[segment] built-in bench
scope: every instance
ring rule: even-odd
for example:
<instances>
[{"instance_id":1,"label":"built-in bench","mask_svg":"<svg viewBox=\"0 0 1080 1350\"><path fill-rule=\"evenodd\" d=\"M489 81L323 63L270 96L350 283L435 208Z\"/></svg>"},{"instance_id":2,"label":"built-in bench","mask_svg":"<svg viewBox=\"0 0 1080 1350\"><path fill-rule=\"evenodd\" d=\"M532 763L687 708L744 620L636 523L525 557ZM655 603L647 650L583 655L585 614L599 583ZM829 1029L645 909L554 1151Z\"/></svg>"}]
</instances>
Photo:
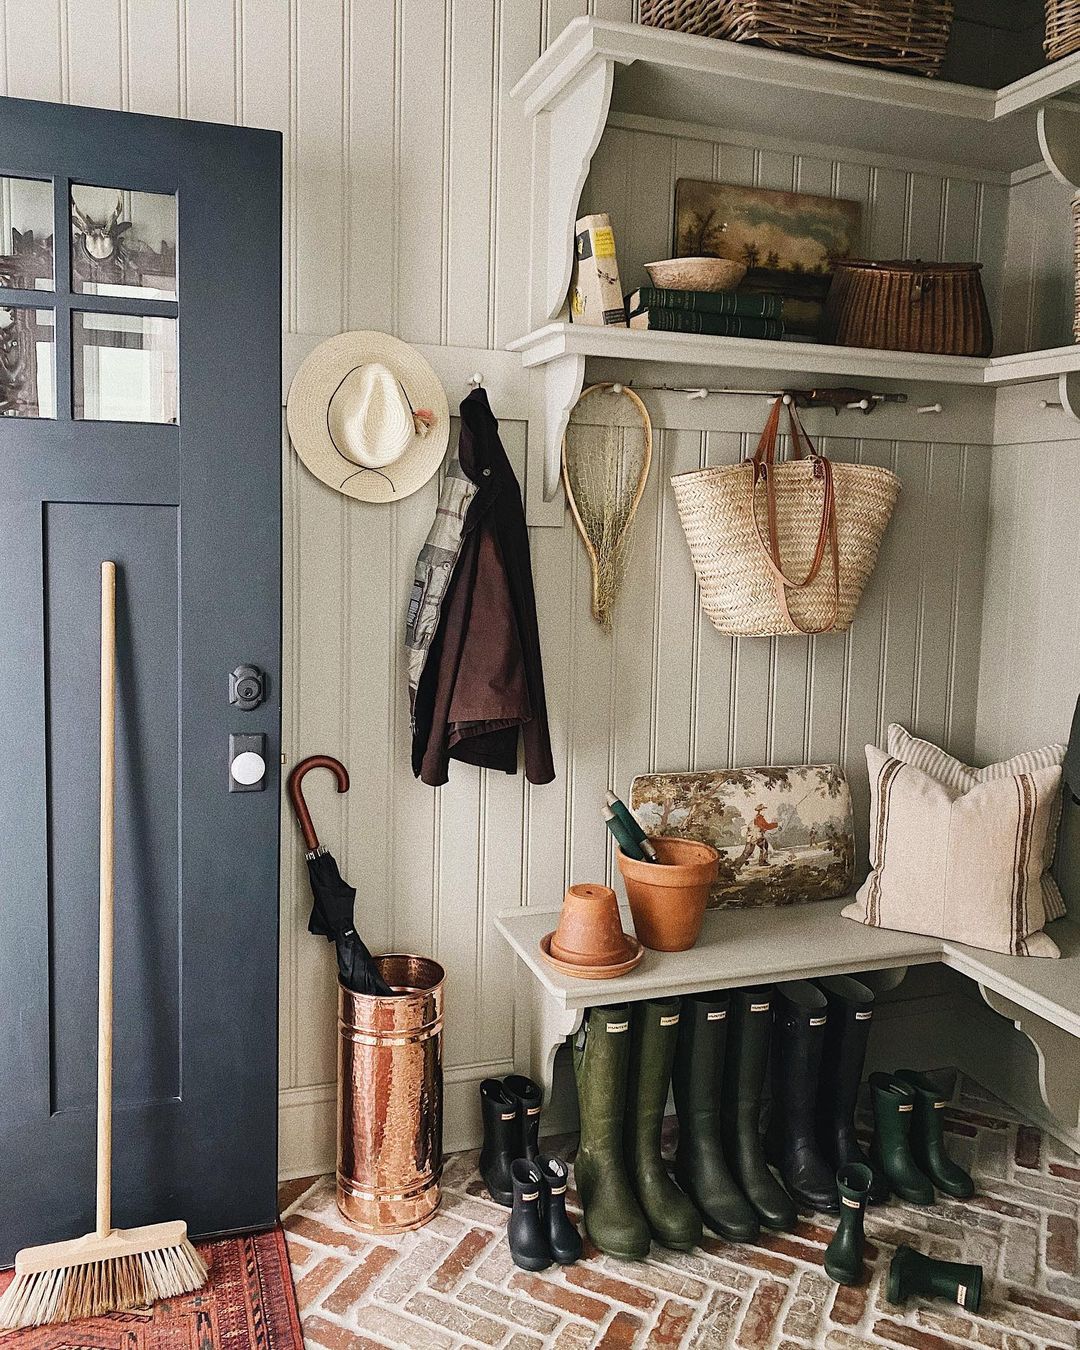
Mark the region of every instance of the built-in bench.
<instances>
[{"instance_id":1,"label":"built-in bench","mask_svg":"<svg viewBox=\"0 0 1080 1350\"><path fill-rule=\"evenodd\" d=\"M559 912L522 908L497 919L497 926L528 970L530 1021L528 1073L550 1091L556 1050L580 1027L586 1009L595 1005L803 978L887 970L896 972L896 984L910 966L942 963L976 982L987 1005L1010 1019L1030 1039L1039 1056L1041 1093L1048 1111L1071 1135L1080 1129L1080 927L1068 917L1047 928L1063 953L1058 960L1001 955L930 937L867 927L842 917L843 900L760 909L709 911L698 944L683 953L646 952L638 967L626 975L603 981L572 979L549 966L540 955L540 939L555 928ZM624 928L633 931L628 913L623 912Z\"/></svg>"}]
</instances>

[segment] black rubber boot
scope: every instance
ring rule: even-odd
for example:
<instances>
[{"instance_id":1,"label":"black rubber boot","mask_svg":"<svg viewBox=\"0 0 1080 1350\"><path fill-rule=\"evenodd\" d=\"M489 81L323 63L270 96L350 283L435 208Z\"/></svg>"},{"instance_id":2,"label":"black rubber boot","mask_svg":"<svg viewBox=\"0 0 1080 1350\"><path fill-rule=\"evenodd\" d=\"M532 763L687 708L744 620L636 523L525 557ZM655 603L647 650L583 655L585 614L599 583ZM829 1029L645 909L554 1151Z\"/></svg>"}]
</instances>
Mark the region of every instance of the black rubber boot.
<instances>
[{"instance_id":1,"label":"black rubber boot","mask_svg":"<svg viewBox=\"0 0 1080 1350\"><path fill-rule=\"evenodd\" d=\"M644 1259L650 1248L650 1229L633 1193L624 1160L623 1132L626 1109L630 1043L630 1008L624 1005L591 1008L574 1042L573 1057L580 1115L580 1141L575 1163L575 1179L582 1204L586 1231L597 1248L622 1259Z\"/></svg>"},{"instance_id":2,"label":"black rubber boot","mask_svg":"<svg viewBox=\"0 0 1080 1350\"><path fill-rule=\"evenodd\" d=\"M568 1216L565 1205L568 1177L568 1167L560 1158L549 1156L540 1156L536 1163L545 1181L544 1218L551 1254L559 1264L572 1264L581 1258L583 1246L579 1232Z\"/></svg>"},{"instance_id":3,"label":"black rubber boot","mask_svg":"<svg viewBox=\"0 0 1080 1350\"><path fill-rule=\"evenodd\" d=\"M905 1083L886 1073L872 1073L869 1080L875 1120L875 1127L870 1152L874 1168L886 1174L891 1190L900 1198L915 1205L931 1205L934 1200L933 1184L917 1165L911 1151L910 1136L915 1111L915 1091Z\"/></svg>"},{"instance_id":4,"label":"black rubber boot","mask_svg":"<svg viewBox=\"0 0 1080 1350\"><path fill-rule=\"evenodd\" d=\"M874 1170L856 1135L855 1116L876 996L868 986L848 976L834 976L815 981L828 1000L826 1032L817 1102L817 1136L819 1148L827 1163L837 1171L854 1164L870 1167L872 1179L869 1195L869 1203L883 1203L889 1196L888 1182L884 1173Z\"/></svg>"},{"instance_id":5,"label":"black rubber boot","mask_svg":"<svg viewBox=\"0 0 1080 1350\"><path fill-rule=\"evenodd\" d=\"M541 1087L526 1076L514 1074L503 1079L503 1092L515 1102L517 1111L517 1140L514 1158L523 1158L534 1162L539 1153L538 1140L543 1095Z\"/></svg>"},{"instance_id":6,"label":"black rubber boot","mask_svg":"<svg viewBox=\"0 0 1080 1350\"><path fill-rule=\"evenodd\" d=\"M701 1220L692 1203L669 1176L661 1154L661 1135L679 1029L681 999L675 998L638 1001L631 1006L631 1048L624 1139L626 1165L635 1194L655 1241L673 1250L690 1250L702 1240Z\"/></svg>"},{"instance_id":7,"label":"black rubber boot","mask_svg":"<svg viewBox=\"0 0 1080 1350\"><path fill-rule=\"evenodd\" d=\"M776 986L772 1063L773 1100L766 1146L767 1157L778 1170L794 1201L813 1211L835 1213L840 1209L836 1189L836 1174L819 1152L816 1134L817 1097L827 1018L827 997L809 981L791 981Z\"/></svg>"},{"instance_id":8,"label":"black rubber boot","mask_svg":"<svg viewBox=\"0 0 1080 1350\"><path fill-rule=\"evenodd\" d=\"M510 1206L513 1201L513 1187L510 1164L515 1160L518 1140L517 1102L506 1093L500 1080L489 1078L481 1081L479 1088L483 1122L484 1137L479 1159L479 1169L490 1196L499 1205Z\"/></svg>"},{"instance_id":9,"label":"black rubber boot","mask_svg":"<svg viewBox=\"0 0 1080 1350\"><path fill-rule=\"evenodd\" d=\"M544 1178L537 1164L518 1158L511 1166L513 1193L512 1211L507 1226L507 1238L514 1263L525 1270L538 1271L548 1268L552 1263L552 1255L543 1214Z\"/></svg>"},{"instance_id":10,"label":"black rubber boot","mask_svg":"<svg viewBox=\"0 0 1080 1350\"><path fill-rule=\"evenodd\" d=\"M890 1303L901 1304L911 1297L947 1299L971 1313L978 1313L981 1301L983 1271L980 1265L952 1263L924 1256L906 1244L898 1248L890 1265L886 1288L886 1297Z\"/></svg>"},{"instance_id":11,"label":"black rubber boot","mask_svg":"<svg viewBox=\"0 0 1080 1350\"><path fill-rule=\"evenodd\" d=\"M797 1220L797 1211L790 1197L768 1169L760 1137L760 1123L762 1096L772 1024L772 990L769 986L732 991L729 1007L729 1026L721 1101L724 1153L733 1177L765 1227L776 1230L791 1229Z\"/></svg>"},{"instance_id":12,"label":"black rubber boot","mask_svg":"<svg viewBox=\"0 0 1080 1350\"><path fill-rule=\"evenodd\" d=\"M866 1164L855 1163L847 1165L837 1172L836 1182L840 1203L840 1219L835 1233L825 1253L824 1264L826 1272L837 1284L856 1285L863 1281L864 1217L874 1175Z\"/></svg>"},{"instance_id":13,"label":"black rubber boot","mask_svg":"<svg viewBox=\"0 0 1080 1350\"><path fill-rule=\"evenodd\" d=\"M721 1095L728 1024L729 999L726 993L703 993L684 997L672 1080L674 1100L679 1124L674 1170L675 1180L693 1202L709 1229L730 1241L751 1242L759 1235L757 1215L733 1180L722 1150Z\"/></svg>"},{"instance_id":14,"label":"black rubber boot","mask_svg":"<svg viewBox=\"0 0 1080 1350\"><path fill-rule=\"evenodd\" d=\"M898 1070L895 1075L896 1079L909 1085L915 1092L915 1107L910 1139L912 1154L918 1166L930 1179L936 1188L955 1198L966 1199L974 1194L975 1188L971 1176L948 1156L945 1148L943 1124L943 1114L947 1104L929 1077L911 1070Z\"/></svg>"}]
</instances>

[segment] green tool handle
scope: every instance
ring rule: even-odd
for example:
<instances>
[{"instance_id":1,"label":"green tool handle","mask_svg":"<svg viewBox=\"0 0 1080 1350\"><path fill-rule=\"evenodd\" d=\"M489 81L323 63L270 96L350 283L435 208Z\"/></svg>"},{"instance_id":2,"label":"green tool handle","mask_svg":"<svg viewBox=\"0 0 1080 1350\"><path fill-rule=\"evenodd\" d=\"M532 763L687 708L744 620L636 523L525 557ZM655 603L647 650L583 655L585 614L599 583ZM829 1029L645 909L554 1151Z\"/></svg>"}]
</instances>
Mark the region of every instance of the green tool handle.
<instances>
[{"instance_id":1,"label":"green tool handle","mask_svg":"<svg viewBox=\"0 0 1080 1350\"><path fill-rule=\"evenodd\" d=\"M638 843L632 836L621 821L608 806L604 811L604 818L608 829L619 845L622 851L626 856L639 861L646 861L645 855Z\"/></svg>"},{"instance_id":2,"label":"green tool handle","mask_svg":"<svg viewBox=\"0 0 1080 1350\"><path fill-rule=\"evenodd\" d=\"M607 805L628 834L637 844L647 860L653 862L657 861L656 853L646 832L626 805L617 795L609 791L607 795Z\"/></svg>"}]
</instances>

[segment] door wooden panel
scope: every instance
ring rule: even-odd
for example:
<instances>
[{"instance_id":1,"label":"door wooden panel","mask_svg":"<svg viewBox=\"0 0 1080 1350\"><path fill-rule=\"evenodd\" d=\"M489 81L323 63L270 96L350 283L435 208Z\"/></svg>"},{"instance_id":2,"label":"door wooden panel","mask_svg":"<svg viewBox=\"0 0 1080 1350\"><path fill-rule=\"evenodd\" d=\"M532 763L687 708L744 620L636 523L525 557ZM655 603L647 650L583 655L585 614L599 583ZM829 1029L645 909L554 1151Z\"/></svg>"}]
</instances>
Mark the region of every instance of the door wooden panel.
<instances>
[{"instance_id":1,"label":"door wooden panel","mask_svg":"<svg viewBox=\"0 0 1080 1350\"><path fill-rule=\"evenodd\" d=\"M111 556L119 566L118 823L114 1212L120 1226L183 1217L196 1235L268 1224L275 1214L277 1099L278 764L280 745L280 137L274 133L0 99L0 174L51 182L55 291L0 288L0 310L19 304L51 312L55 338L55 417L0 416L0 954L0 1158L0 1267L23 1245L71 1237L92 1228L96 1025L98 569ZM177 300L159 300L114 285L121 263L91 292L72 292L69 190L72 182L169 195L176 199ZM171 356L138 333L140 315L178 323L179 419L171 422L74 420L72 392L117 394L98 403L114 417L161 405ZM229 794L228 735L264 734L268 769L263 792ZM245 662L266 672L269 698L253 713L229 706L228 672ZM86 369L72 370L72 326L91 313L95 345ZM152 248L123 262L137 278L153 271Z\"/></svg>"}]
</instances>

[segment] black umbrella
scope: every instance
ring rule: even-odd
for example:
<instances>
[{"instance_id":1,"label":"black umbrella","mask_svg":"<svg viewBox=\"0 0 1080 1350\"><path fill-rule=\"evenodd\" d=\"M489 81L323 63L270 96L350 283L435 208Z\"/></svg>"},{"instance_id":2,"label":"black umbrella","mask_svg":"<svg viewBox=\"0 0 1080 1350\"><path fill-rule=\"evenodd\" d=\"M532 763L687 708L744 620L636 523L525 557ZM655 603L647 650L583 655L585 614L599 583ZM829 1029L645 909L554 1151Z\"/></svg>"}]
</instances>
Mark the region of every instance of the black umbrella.
<instances>
[{"instance_id":1,"label":"black umbrella","mask_svg":"<svg viewBox=\"0 0 1080 1350\"><path fill-rule=\"evenodd\" d=\"M393 996L394 991L381 976L369 950L357 933L354 924L354 902L356 890L343 879L333 855L319 843L302 791L302 778L313 768L324 767L334 772L339 792L348 791L349 781L347 770L340 762L328 756L311 756L298 763L289 776L288 787L290 798L307 847L306 858L314 905L307 925L310 933L325 937L336 944L339 978L344 987L356 993L380 996Z\"/></svg>"}]
</instances>

